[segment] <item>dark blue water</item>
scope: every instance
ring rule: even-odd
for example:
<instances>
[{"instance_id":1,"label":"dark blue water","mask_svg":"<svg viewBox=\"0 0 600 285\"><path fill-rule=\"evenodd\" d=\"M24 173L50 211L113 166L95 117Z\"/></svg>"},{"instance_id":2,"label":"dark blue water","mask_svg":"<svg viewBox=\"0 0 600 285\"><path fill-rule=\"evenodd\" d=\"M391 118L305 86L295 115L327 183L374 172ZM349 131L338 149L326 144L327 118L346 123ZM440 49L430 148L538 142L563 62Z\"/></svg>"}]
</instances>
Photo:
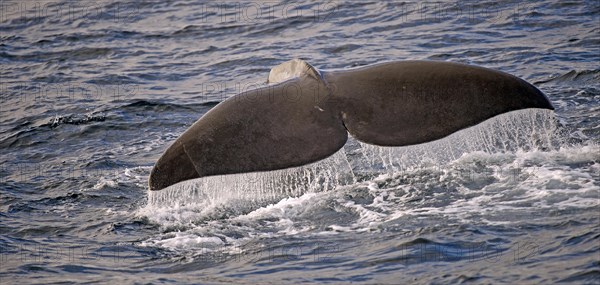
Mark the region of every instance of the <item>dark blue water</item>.
<instances>
[{"instance_id":1,"label":"dark blue water","mask_svg":"<svg viewBox=\"0 0 600 285\"><path fill-rule=\"evenodd\" d=\"M596 1L506 1L416 2L395 1L212 2L178 1L1 1L0 10L0 284L106 283L309 284L440 284L455 283L498 284L600 283L600 3ZM298 57L321 69L349 68L383 61L423 59L468 63L504 71L528 80L549 96L557 111L524 111L501 116L437 142L406 148L379 148L351 141L342 151L320 163L283 171L212 178L189 183L155 193L148 193L147 180L151 167L170 143L203 114L223 99L265 83L270 67Z\"/></svg>"}]
</instances>

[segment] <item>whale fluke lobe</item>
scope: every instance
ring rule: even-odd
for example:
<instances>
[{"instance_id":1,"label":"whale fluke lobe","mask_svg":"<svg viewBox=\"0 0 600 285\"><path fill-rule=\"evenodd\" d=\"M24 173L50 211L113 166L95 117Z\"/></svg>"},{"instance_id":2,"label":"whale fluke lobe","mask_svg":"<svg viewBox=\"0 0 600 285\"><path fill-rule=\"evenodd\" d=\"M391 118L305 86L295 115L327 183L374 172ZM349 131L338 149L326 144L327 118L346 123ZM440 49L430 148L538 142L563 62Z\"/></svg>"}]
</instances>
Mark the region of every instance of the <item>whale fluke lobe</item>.
<instances>
[{"instance_id":1,"label":"whale fluke lobe","mask_svg":"<svg viewBox=\"0 0 600 285\"><path fill-rule=\"evenodd\" d=\"M402 146L422 143L442 138L461 129L475 125L487 119L506 112L529 108L554 109L545 95L535 87L523 80L509 74L480 67L448 62L424 61L403 61L386 63L345 71L325 72L324 79L335 88L334 96L343 104L340 108L345 125L352 136L364 142L384 146Z\"/></svg>"},{"instance_id":2,"label":"whale fluke lobe","mask_svg":"<svg viewBox=\"0 0 600 285\"><path fill-rule=\"evenodd\" d=\"M149 190L159 190L185 180L215 175L275 170L308 164L329 157L345 145L349 133L360 141L383 146L401 146L422 143L442 138L454 132L474 125L502 113L529 108L554 109L544 93L525 81L509 74L480 67L448 62L422 61L389 62L349 70L320 71L302 60L293 60L274 67L267 82L275 84L236 95L220 103L199 119L170 146L155 164L149 179Z\"/></svg>"},{"instance_id":3,"label":"whale fluke lobe","mask_svg":"<svg viewBox=\"0 0 600 285\"><path fill-rule=\"evenodd\" d=\"M347 140L347 132L336 112L316 103L318 93L327 93L322 81L303 75L279 84L257 89L237 95L222 102L209 111L196 122L173 143L156 163L150 175L149 184L151 190L158 190L184 180L213 175L273 170L299 166L326 158L341 148ZM189 168L189 162L193 163L194 177L190 177L191 171L184 172L180 168Z\"/></svg>"}]
</instances>

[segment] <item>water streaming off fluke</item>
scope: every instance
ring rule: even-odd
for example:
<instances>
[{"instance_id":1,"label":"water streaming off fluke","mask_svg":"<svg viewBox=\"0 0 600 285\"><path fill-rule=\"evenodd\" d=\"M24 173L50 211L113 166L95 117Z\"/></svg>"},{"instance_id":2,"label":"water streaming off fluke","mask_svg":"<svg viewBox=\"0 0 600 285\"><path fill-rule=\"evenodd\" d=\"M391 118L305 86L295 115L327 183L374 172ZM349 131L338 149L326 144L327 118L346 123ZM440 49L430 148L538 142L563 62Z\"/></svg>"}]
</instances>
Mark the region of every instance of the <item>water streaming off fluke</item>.
<instances>
[{"instance_id":1,"label":"water streaming off fluke","mask_svg":"<svg viewBox=\"0 0 600 285\"><path fill-rule=\"evenodd\" d=\"M447 137L430 143L403 147L385 147L366 144L351 138L344 148L324 160L303 166L273 171L203 177L179 183L159 191L148 191L148 208L183 207L195 213L195 219L216 218L240 215L289 197L298 197L307 193L327 191L335 191L336 187L357 183L385 174L392 177L408 170L434 166L439 168L459 158L464 154L473 152L498 153L506 152L557 149L560 145L560 139L553 111L548 110L529 109L508 113L495 117L475 126L462 130Z\"/></svg>"}]
</instances>

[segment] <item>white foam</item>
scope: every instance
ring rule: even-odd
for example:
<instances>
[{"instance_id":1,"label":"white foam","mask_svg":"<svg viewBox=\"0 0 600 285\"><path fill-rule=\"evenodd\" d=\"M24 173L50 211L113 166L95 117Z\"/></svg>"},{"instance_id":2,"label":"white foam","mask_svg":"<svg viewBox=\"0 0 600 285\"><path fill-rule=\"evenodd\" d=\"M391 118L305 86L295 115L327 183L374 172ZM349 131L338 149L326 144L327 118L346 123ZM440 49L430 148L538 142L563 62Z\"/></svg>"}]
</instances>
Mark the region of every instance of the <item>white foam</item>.
<instances>
[{"instance_id":1,"label":"white foam","mask_svg":"<svg viewBox=\"0 0 600 285\"><path fill-rule=\"evenodd\" d=\"M208 177L181 183L160 191L149 191L148 205L138 212L165 228L174 227L192 236L186 238L175 236L151 238L166 241L149 243L169 248L183 248L182 242L192 246L202 246L196 237L217 237L224 242L226 250L240 250L240 244L249 239L308 234L326 235L351 231L357 232L377 230L384 224L405 217L423 218L440 216L470 222L474 220L494 224L511 223L510 218L503 219L502 213L513 213L526 217L534 209L557 209L598 207L600 146L592 143L585 146L567 146L556 127L553 113L545 110L523 110L502 115L438 141L422 145L395 148L374 146L350 140L344 148L328 159L301 167L275 171ZM315 214L332 210L342 213L350 220L335 220L313 221ZM200 228L211 230L197 233Z\"/></svg>"},{"instance_id":2,"label":"white foam","mask_svg":"<svg viewBox=\"0 0 600 285\"><path fill-rule=\"evenodd\" d=\"M111 188L117 188L118 186L118 182L115 180L110 180L103 177L93 186L93 189L98 190L108 187Z\"/></svg>"},{"instance_id":3,"label":"white foam","mask_svg":"<svg viewBox=\"0 0 600 285\"><path fill-rule=\"evenodd\" d=\"M168 248L172 250L184 250L200 248L206 249L211 252L215 248L219 248L225 244L220 238L216 237L203 237L188 233L177 232L163 239L146 241L140 243L140 246L150 247L154 246L154 247L158 246Z\"/></svg>"},{"instance_id":4,"label":"white foam","mask_svg":"<svg viewBox=\"0 0 600 285\"><path fill-rule=\"evenodd\" d=\"M139 212L158 222L171 221L183 218L187 221L195 219L201 220L211 215L227 214L229 216L247 213L253 210L288 197L298 197L306 193L326 191L332 190L338 185L346 184L353 179L343 148L329 158L309 165L281 170L206 177L182 182L159 191L149 191L148 202L145 208ZM229 213L223 213L224 209Z\"/></svg>"},{"instance_id":5,"label":"white foam","mask_svg":"<svg viewBox=\"0 0 600 285\"><path fill-rule=\"evenodd\" d=\"M270 204L264 207L255 210L247 214L236 217L235 216L235 220L250 220L270 218L278 218L287 219L287 218L300 215L303 210L300 206L316 202L315 200L321 197L315 193L308 193L298 197L291 197L283 199L275 204Z\"/></svg>"}]
</instances>

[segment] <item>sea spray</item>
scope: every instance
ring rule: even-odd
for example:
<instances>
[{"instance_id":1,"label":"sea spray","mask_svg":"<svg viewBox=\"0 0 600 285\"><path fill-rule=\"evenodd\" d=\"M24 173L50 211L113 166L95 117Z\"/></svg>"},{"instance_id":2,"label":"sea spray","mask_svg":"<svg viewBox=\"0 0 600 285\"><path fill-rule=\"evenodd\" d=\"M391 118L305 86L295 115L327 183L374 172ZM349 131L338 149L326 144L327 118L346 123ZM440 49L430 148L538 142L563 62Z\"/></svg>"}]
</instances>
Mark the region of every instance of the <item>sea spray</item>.
<instances>
[{"instance_id":1,"label":"sea spray","mask_svg":"<svg viewBox=\"0 0 600 285\"><path fill-rule=\"evenodd\" d=\"M243 214L264 206L275 203L284 198L291 197L298 197L306 193L328 191L340 186L364 181L383 174L393 177L409 170L432 167L441 167L459 158L464 154L478 151L488 153L540 150L544 151L558 149L561 144L554 112L546 110L528 109L508 113L495 117L477 125L460 131L441 139L425 144L400 147L386 147L367 144L351 138L345 147L326 159L304 166L272 171L212 176L185 181L159 191L149 191L147 209L175 207L193 212L189 217L193 220Z\"/></svg>"}]
</instances>

